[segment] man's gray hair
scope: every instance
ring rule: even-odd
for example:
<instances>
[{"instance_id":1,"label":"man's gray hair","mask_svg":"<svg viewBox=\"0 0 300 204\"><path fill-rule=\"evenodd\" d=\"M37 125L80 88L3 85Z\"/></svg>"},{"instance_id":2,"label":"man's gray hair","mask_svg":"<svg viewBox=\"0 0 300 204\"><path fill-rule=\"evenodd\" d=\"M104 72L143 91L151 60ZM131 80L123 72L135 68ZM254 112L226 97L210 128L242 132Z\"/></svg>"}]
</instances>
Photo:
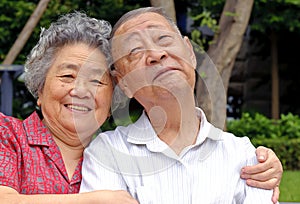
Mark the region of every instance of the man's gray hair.
<instances>
[{"instance_id":1,"label":"man's gray hair","mask_svg":"<svg viewBox=\"0 0 300 204\"><path fill-rule=\"evenodd\" d=\"M83 43L91 47L99 49L105 56L109 67L112 63L112 59L110 51L110 47L108 39L111 32L111 26L109 22L89 17L84 13L76 11L75 12L63 15L57 21L52 23L48 29L41 28L40 38L38 42L27 57L25 64L25 84L27 88L35 98L38 98L39 91L43 90L47 72L54 62L56 53L64 46L79 43Z\"/></svg>"},{"instance_id":2,"label":"man's gray hair","mask_svg":"<svg viewBox=\"0 0 300 204\"><path fill-rule=\"evenodd\" d=\"M162 7L143 7L141 8L135 9L128 12L123 15L116 23L113 27L112 34L111 32L111 37L113 37L116 31L121 25L130 20L142 14L150 12L159 14L160 15L164 17L174 29L174 30L180 34L180 32L176 24L173 19L168 16L165 11Z\"/></svg>"}]
</instances>

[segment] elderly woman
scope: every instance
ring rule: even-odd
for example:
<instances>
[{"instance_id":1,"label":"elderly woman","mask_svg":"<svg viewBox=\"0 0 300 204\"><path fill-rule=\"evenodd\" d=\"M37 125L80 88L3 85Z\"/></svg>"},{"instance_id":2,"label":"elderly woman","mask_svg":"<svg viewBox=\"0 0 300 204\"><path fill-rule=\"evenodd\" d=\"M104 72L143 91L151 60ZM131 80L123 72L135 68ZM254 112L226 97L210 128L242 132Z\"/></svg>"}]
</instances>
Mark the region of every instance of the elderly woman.
<instances>
[{"instance_id":1,"label":"elderly woman","mask_svg":"<svg viewBox=\"0 0 300 204\"><path fill-rule=\"evenodd\" d=\"M107 39L112 29L108 22L91 18L80 12L75 12L63 16L46 30L42 31L38 44L33 48L25 64L25 83L28 89L37 100L38 110L23 121L18 119L0 114L0 203L40 203L123 203L138 203L124 191L100 191L78 194L81 181L81 170L84 147L91 141L92 137L110 114L110 107L113 88L111 79L107 68L111 62L111 57L109 51L109 44Z\"/></svg>"}]
</instances>

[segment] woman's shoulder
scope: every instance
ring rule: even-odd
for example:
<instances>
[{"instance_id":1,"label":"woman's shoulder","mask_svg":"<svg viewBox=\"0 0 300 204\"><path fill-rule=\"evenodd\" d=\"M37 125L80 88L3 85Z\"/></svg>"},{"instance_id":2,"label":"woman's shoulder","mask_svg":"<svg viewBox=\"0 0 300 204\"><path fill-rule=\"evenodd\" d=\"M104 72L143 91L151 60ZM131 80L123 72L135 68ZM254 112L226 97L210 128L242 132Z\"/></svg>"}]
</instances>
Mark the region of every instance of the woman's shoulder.
<instances>
[{"instance_id":1,"label":"woman's shoulder","mask_svg":"<svg viewBox=\"0 0 300 204\"><path fill-rule=\"evenodd\" d=\"M6 115L0 112L0 136L3 137L9 138L14 137L18 135L24 135L26 131L25 130L26 125L27 123L33 125L37 119L34 119L39 117L34 115L36 115L36 113L35 112L30 115L30 116L23 120L15 117Z\"/></svg>"},{"instance_id":2,"label":"woman's shoulder","mask_svg":"<svg viewBox=\"0 0 300 204\"><path fill-rule=\"evenodd\" d=\"M12 127L16 125L20 125L22 124L22 120L14 117L13 116L9 116L4 114L1 112L0 113L0 128L7 128Z\"/></svg>"},{"instance_id":3,"label":"woman's shoulder","mask_svg":"<svg viewBox=\"0 0 300 204\"><path fill-rule=\"evenodd\" d=\"M19 141L20 130L22 130L23 129L22 124L22 120L21 120L17 118L0 113L0 141L5 147L6 145L8 149L9 148L13 145L15 145L20 142Z\"/></svg>"}]
</instances>

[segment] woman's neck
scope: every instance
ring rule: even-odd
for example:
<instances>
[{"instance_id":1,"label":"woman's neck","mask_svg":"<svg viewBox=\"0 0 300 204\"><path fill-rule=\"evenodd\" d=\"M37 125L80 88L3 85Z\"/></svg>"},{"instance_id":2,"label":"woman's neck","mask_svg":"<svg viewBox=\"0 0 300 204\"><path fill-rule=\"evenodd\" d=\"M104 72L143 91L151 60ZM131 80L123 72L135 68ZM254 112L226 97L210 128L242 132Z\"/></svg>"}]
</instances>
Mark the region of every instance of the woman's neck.
<instances>
[{"instance_id":1,"label":"woman's neck","mask_svg":"<svg viewBox=\"0 0 300 204\"><path fill-rule=\"evenodd\" d=\"M71 179L74 173L79 161L81 160L83 154L84 148L84 146L82 145L72 146L64 142L58 138L57 137L53 137L60 150L65 166L66 170L68 174L69 179Z\"/></svg>"}]
</instances>

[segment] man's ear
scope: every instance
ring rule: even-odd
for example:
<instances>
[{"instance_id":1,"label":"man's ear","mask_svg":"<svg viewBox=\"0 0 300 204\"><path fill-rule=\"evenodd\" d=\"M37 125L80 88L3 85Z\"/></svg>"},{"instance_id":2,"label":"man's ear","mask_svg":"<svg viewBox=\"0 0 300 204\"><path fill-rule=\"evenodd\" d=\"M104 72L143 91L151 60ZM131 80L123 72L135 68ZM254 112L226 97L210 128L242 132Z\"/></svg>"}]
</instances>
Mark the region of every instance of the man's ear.
<instances>
[{"instance_id":1,"label":"man's ear","mask_svg":"<svg viewBox=\"0 0 300 204\"><path fill-rule=\"evenodd\" d=\"M110 73L115 84L118 84L120 80L121 77L119 72L114 69L115 70L111 70Z\"/></svg>"},{"instance_id":2,"label":"man's ear","mask_svg":"<svg viewBox=\"0 0 300 204\"><path fill-rule=\"evenodd\" d=\"M128 98L132 98L133 96L133 95L130 90L126 82L123 78L123 77L120 72L116 71L118 70L113 70L112 69L111 74L116 83L126 95Z\"/></svg>"},{"instance_id":3,"label":"man's ear","mask_svg":"<svg viewBox=\"0 0 300 204\"><path fill-rule=\"evenodd\" d=\"M190 52L189 55L190 53L190 57L192 61L192 65L195 69L196 68L197 62L194 50L192 45L188 37L186 36L185 35L183 39L188 48Z\"/></svg>"}]
</instances>

